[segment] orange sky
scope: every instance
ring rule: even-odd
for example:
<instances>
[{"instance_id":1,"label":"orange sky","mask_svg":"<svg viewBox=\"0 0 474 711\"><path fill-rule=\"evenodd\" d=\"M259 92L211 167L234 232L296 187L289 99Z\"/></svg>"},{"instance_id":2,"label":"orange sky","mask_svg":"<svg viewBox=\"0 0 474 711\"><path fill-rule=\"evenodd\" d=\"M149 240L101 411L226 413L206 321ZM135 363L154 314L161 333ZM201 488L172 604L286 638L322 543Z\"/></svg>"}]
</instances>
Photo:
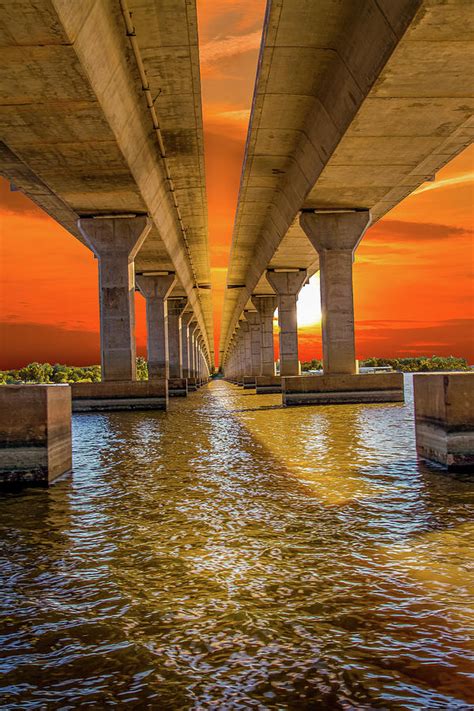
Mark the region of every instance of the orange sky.
<instances>
[{"instance_id":1,"label":"orange sky","mask_svg":"<svg viewBox=\"0 0 474 711\"><path fill-rule=\"evenodd\" d=\"M436 182L427 184L369 230L357 252L354 274L358 357L430 354L461 355L474 362L474 308L472 227L474 220L474 150L472 146L438 173ZM19 192L10 192L8 182L0 180L0 313L1 341L0 368L17 367L33 360L78 364L99 363L97 264L89 251ZM198 2L211 260L216 336L216 352L229 251L265 4L262 0L202 0ZM321 355L319 326L300 328L300 358L307 359ZM138 352L146 356L146 339L144 299L136 294Z\"/></svg>"}]
</instances>

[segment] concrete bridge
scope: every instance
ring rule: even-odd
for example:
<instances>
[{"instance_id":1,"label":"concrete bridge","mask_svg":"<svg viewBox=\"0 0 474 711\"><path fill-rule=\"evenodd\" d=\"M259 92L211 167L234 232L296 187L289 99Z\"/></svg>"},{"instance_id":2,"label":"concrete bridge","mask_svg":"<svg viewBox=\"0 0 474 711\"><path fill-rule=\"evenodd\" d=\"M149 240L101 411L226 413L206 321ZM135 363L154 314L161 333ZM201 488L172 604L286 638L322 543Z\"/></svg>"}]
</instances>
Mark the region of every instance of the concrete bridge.
<instances>
[{"instance_id":1,"label":"concrete bridge","mask_svg":"<svg viewBox=\"0 0 474 711\"><path fill-rule=\"evenodd\" d=\"M219 355L227 378L264 392L283 389L283 403L402 400L401 380L393 375L356 376L352 282L354 252L367 229L472 142L473 129L472 38L474 6L461 0L376 0L350 2L273 0L267 9L232 245ZM299 377L296 303L299 290L318 269L321 274L322 329L324 374L332 377ZM280 372L282 379L275 377L272 326L276 306L280 324Z\"/></svg>"},{"instance_id":2,"label":"concrete bridge","mask_svg":"<svg viewBox=\"0 0 474 711\"><path fill-rule=\"evenodd\" d=\"M100 310L102 382L69 386L7 386L0 389L0 482L48 483L71 468L71 397L74 410L167 409L168 394L184 395L207 380L214 367L213 337L196 8L194 0L0 0L0 172L95 253L98 261ZM470 143L473 131L472 56L473 3L460 0L272 0L268 4L232 247L220 345L220 360L227 379L262 392L282 392L282 405L403 401L403 381L400 373L358 375L355 355L352 271L355 250L367 229ZM472 374L419 377L415 390L419 453L451 467L473 466ZM318 269L321 275L324 376L299 377L296 303L300 289ZM148 381L135 380L134 289L138 287L147 301ZM275 375L272 316L278 306L280 329L280 376Z\"/></svg>"},{"instance_id":3,"label":"concrete bridge","mask_svg":"<svg viewBox=\"0 0 474 711\"><path fill-rule=\"evenodd\" d=\"M73 395L86 409L101 401L136 398L135 403L166 406L168 382L176 394L186 394L186 378L191 389L207 378L214 364L212 318L196 5L188 0L83 0L76 2L57 0L24 0L20 3L1 2L0 39L0 171L38 205L92 250L98 259L103 385L75 386ZM134 294L135 287L146 297L150 384L135 384Z\"/></svg>"}]
</instances>

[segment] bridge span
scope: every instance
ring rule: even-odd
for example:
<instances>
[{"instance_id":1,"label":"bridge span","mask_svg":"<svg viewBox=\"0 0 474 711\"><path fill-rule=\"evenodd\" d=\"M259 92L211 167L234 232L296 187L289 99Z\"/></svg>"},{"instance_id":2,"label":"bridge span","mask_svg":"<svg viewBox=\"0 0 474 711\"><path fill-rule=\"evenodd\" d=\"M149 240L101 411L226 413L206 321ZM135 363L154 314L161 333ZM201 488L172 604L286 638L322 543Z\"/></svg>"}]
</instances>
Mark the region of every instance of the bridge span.
<instances>
[{"instance_id":1,"label":"bridge span","mask_svg":"<svg viewBox=\"0 0 474 711\"><path fill-rule=\"evenodd\" d=\"M136 381L133 290L139 288L147 302L148 356L152 379L186 379L194 386L213 369L214 357L200 81L196 5L194 1L118 0L85 0L77 3L58 0L25 0L20 3L1 2L0 41L0 171L39 206L92 250L98 259L99 273L102 372L105 381Z\"/></svg>"},{"instance_id":2,"label":"bridge span","mask_svg":"<svg viewBox=\"0 0 474 711\"><path fill-rule=\"evenodd\" d=\"M440 3L434 0L331 2L299 2L272 0L267 8L232 245L220 343L220 358L227 377L266 392L282 387L275 374L272 327L274 310L278 307L280 331L280 371L286 404L368 398L394 400L404 396L393 375L356 378L352 268L355 251L366 230L472 142L474 107L471 64L474 5L458 0ZM333 378L299 378L296 302L299 290L315 272L320 270L324 374Z\"/></svg>"}]
</instances>

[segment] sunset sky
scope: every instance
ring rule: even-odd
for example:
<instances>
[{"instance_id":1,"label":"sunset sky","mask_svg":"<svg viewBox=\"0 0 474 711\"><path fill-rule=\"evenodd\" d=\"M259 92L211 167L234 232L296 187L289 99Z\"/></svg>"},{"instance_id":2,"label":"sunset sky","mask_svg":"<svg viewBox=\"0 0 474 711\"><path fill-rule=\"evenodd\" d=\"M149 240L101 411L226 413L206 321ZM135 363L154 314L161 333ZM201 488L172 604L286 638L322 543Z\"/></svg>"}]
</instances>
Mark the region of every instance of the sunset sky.
<instances>
[{"instance_id":1,"label":"sunset sky","mask_svg":"<svg viewBox=\"0 0 474 711\"><path fill-rule=\"evenodd\" d=\"M423 186L369 230L358 250L354 269L357 357L433 354L464 356L474 363L474 305L472 228L474 220L474 150L472 146L437 174L436 181ZM0 180L1 334L0 368L19 367L33 360L77 364L99 363L97 264L89 251L19 192L11 192L8 182ZM204 0L198 2L209 224L216 338L217 348L228 259L264 12L263 0ZM310 321L319 312L317 276L300 297L300 358L304 360L321 355L320 326ZM146 354L145 306L142 296L136 295L138 353Z\"/></svg>"}]
</instances>

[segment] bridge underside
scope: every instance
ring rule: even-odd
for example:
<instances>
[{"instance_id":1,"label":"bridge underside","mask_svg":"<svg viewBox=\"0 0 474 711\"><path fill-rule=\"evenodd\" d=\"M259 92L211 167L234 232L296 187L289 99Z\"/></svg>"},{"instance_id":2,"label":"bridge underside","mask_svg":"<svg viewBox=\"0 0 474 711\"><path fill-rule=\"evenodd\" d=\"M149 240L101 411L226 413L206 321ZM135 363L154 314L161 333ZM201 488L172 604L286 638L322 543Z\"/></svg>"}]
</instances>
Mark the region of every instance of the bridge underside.
<instances>
[{"instance_id":1,"label":"bridge underside","mask_svg":"<svg viewBox=\"0 0 474 711\"><path fill-rule=\"evenodd\" d=\"M370 210L373 224L472 142L474 102L468 78L471 74L473 6L461 0L440 3L435 0L395 3L388 1L295 3L288 0L275 0L267 13L233 240L219 354L224 363L238 321L244 309L254 308L249 300L252 294L272 294L265 269L300 268L309 276L319 269L318 253L299 223L301 211Z\"/></svg>"},{"instance_id":2,"label":"bridge underside","mask_svg":"<svg viewBox=\"0 0 474 711\"><path fill-rule=\"evenodd\" d=\"M179 0L162 3L155 0L90 0L78 3L23 0L19 3L1 2L0 41L0 172L77 238L84 241L77 219L91 216L151 215L151 229L135 260L136 272L175 272L177 279L172 296L186 296L201 330L208 363L213 363L213 337L200 88L196 11L194 4Z\"/></svg>"}]
</instances>

